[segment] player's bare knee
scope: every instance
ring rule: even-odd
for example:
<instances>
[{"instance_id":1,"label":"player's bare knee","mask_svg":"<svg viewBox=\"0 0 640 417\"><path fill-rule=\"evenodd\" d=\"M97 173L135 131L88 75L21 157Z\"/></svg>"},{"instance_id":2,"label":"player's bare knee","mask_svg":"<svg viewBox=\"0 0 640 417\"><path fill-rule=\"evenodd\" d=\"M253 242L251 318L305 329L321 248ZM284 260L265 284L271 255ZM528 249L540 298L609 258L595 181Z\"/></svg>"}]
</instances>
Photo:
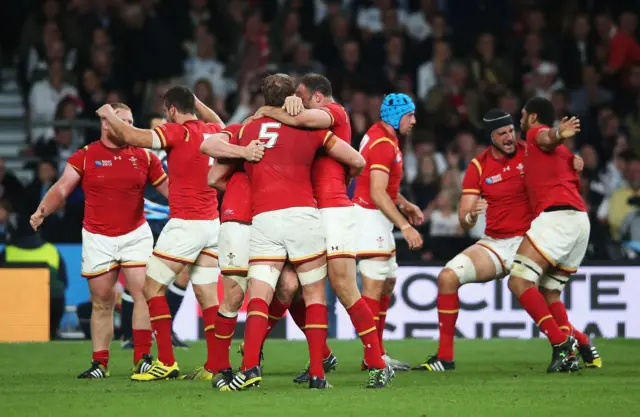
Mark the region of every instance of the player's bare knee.
<instances>
[{"instance_id":1,"label":"player's bare knee","mask_svg":"<svg viewBox=\"0 0 640 417\"><path fill-rule=\"evenodd\" d=\"M389 278L384 281L384 282L382 290L382 295L387 296L388 296L392 295L396 284L396 279L394 278Z\"/></svg>"},{"instance_id":2,"label":"player's bare knee","mask_svg":"<svg viewBox=\"0 0 640 417\"><path fill-rule=\"evenodd\" d=\"M185 288L188 284L189 280L189 268L185 267L177 275L175 279L175 284L181 287L181 288Z\"/></svg>"},{"instance_id":3,"label":"player's bare knee","mask_svg":"<svg viewBox=\"0 0 640 417\"><path fill-rule=\"evenodd\" d=\"M324 281L319 281L314 283L302 286L302 295L306 305L315 304L319 304L326 305L326 287Z\"/></svg>"},{"instance_id":4,"label":"player's bare knee","mask_svg":"<svg viewBox=\"0 0 640 417\"><path fill-rule=\"evenodd\" d=\"M142 291L144 296L146 300L148 300L154 297L161 296L165 295L167 286L160 283L152 278L147 277L143 286Z\"/></svg>"},{"instance_id":5,"label":"player's bare knee","mask_svg":"<svg viewBox=\"0 0 640 417\"><path fill-rule=\"evenodd\" d=\"M456 273L451 268L445 267L439 274L437 279L438 289L439 293L446 294L452 294L458 291L458 290L461 285L460 279Z\"/></svg>"},{"instance_id":6,"label":"player's bare knee","mask_svg":"<svg viewBox=\"0 0 640 417\"><path fill-rule=\"evenodd\" d=\"M283 301L291 301L294 297L299 288L299 284L298 277L294 269L284 268L281 274L275 289L275 295L278 300Z\"/></svg>"},{"instance_id":7,"label":"player's bare knee","mask_svg":"<svg viewBox=\"0 0 640 417\"><path fill-rule=\"evenodd\" d=\"M192 287L197 300L202 308L205 309L219 304L217 294L217 286L215 282L210 284L193 284Z\"/></svg>"}]
</instances>

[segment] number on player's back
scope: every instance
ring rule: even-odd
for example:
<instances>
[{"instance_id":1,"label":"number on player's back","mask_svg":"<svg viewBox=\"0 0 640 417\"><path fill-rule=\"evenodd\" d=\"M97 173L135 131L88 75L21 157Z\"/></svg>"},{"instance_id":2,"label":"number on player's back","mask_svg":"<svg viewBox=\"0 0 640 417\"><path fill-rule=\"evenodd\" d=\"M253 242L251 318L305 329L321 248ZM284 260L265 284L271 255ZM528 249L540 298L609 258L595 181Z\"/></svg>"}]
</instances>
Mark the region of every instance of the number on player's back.
<instances>
[{"instance_id":1,"label":"number on player's back","mask_svg":"<svg viewBox=\"0 0 640 417\"><path fill-rule=\"evenodd\" d=\"M281 123L277 122L266 122L261 124L258 138L261 142L265 148L273 148L278 140L279 134L280 133L273 131L281 127Z\"/></svg>"}]
</instances>

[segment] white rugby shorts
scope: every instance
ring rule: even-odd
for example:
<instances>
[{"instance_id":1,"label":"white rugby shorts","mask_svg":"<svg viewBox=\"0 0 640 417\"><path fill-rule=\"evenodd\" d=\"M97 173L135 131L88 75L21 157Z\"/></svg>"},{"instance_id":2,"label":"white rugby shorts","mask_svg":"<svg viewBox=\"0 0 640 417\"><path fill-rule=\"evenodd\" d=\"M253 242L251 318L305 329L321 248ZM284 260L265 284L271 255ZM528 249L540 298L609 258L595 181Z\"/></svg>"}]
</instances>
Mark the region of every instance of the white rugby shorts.
<instances>
[{"instance_id":1,"label":"white rugby shorts","mask_svg":"<svg viewBox=\"0 0 640 417\"><path fill-rule=\"evenodd\" d=\"M81 275L86 278L93 278L120 267L145 267L153 250L153 236L149 226L146 221L138 228L126 234L119 236L108 236L92 233L82 228L82 270Z\"/></svg>"},{"instance_id":2,"label":"white rugby shorts","mask_svg":"<svg viewBox=\"0 0 640 417\"><path fill-rule=\"evenodd\" d=\"M356 258L356 241L357 228L354 205L347 207L333 207L320 209L320 214L326 241L327 259L344 258Z\"/></svg>"},{"instance_id":3,"label":"white rugby shorts","mask_svg":"<svg viewBox=\"0 0 640 417\"><path fill-rule=\"evenodd\" d=\"M543 212L533 220L526 235L536 249L551 265L560 270L570 273L576 272L584 257L587 249L590 232L590 222L587 213L573 210L560 210L562 211Z\"/></svg>"},{"instance_id":4,"label":"white rugby shorts","mask_svg":"<svg viewBox=\"0 0 640 417\"><path fill-rule=\"evenodd\" d=\"M476 244L483 247L487 251L494 263L496 270L496 278L501 278L509 274L510 268L516 253L523 239L522 236L501 239L497 239L484 235Z\"/></svg>"},{"instance_id":5,"label":"white rugby shorts","mask_svg":"<svg viewBox=\"0 0 640 417\"><path fill-rule=\"evenodd\" d=\"M246 291L248 280L247 276L249 264L249 247L251 227L250 225L233 221L229 221L221 224L220 228L219 261L221 272L224 276L232 278L235 281Z\"/></svg>"},{"instance_id":6,"label":"white rugby shorts","mask_svg":"<svg viewBox=\"0 0 640 417\"><path fill-rule=\"evenodd\" d=\"M250 262L279 261L285 261L288 256L289 261L295 265L310 261L325 255L326 247L322 223L318 209L311 207L293 207L285 209L266 212L254 216L251 227L249 256Z\"/></svg>"},{"instance_id":7,"label":"white rugby shorts","mask_svg":"<svg viewBox=\"0 0 640 417\"><path fill-rule=\"evenodd\" d=\"M391 257L395 251L395 240L392 233L393 227L392 223L380 210L364 208L356 204L354 210L357 225L356 242L357 258L386 257Z\"/></svg>"},{"instance_id":8,"label":"white rugby shorts","mask_svg":"<svg viewBox=\"0 0 640 417\"><path fill-rule=\"evenodd\" d=\"M218 259L218 236L220 228L220 224L219 219L211 220L188 220L176 218L171 218L164 227L158 238L153 254L159 258L181 263L186 264L193 264L201 253Z\"/></svg>"}]
</instances>

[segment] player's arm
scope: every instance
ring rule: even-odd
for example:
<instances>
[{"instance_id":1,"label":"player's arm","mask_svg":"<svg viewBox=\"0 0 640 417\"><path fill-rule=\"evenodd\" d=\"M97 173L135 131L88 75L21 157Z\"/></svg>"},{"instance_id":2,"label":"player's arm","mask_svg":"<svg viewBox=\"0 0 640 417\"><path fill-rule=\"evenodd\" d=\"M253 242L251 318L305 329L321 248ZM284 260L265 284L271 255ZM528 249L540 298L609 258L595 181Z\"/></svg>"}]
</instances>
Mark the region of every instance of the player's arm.
<instances>
[{"instance_id":1,"label":"player's arm","mask_svg":"<svg viewBox=\"0 0 640 417\"><path fill-rule=\"evenodd\" d=\"M421 225L424 221L424 214L419 207L412 203L401 194L399 192L397 199L396 204L403 215L407 217L412 225Z\"/></svg>"},{"instance_id":2,"label":"player's arm","mask_svg":"<svg viewBox=\"0 0 640 417\"><path fill-rule=\"evenodd\" d=\"M200 152L214 158L229 159L245 159L251 162L256 162L260 160L264 154L264 148L258 140L253 141L246 146L236 145L229 143L229 134L220 132L206 137L200 147Z\"/></svg>"},{"instance_id":3,"label":"player's arm","mask_svg":"<svg viewBox=\"0 0 640 417\"><path fill-rule=\"evenodd\" d=\"M140 129L130 125L118 117L110 104L105 104L95 112L103 119L106 120L115 133L116 138L123 142L115 144L122 145L126 144L137 147L155 149L162 149L163 147L160 138L152 130L146 129Z\"/></svg>"},{"instance_id":4,"label":"player's arm","mask_svg":"<svg viewBox=\"0 0 640 417\"><path fill-rule=\"evenodd\" d=\"M269 106L265 106L258 110L257 114L262 116L271 118L277 121L290 126L302 128L317 129L327 129L331 127L333 123L333 119L329 112L321 109L306 109L297 115L293 116L287 113L285 109Z\"/></svg>"},{"instance_id":5,"label":"player's arm","mask_svg":"<svg viewBox=\"0 0 640 417\"><path fill-rule=\"evenodd\" d=\"M483 212L487 206L486 200L482 199L481 194L481 183L482 167L478 160L474 158L466 171L462 183L462 195L460 201L458 215L460 225L463 230L468 230L474 227L477 221L479 214Z\"/></svg>"},{"instance_id":6,"label":"player's arm","mask_svg":"<svg viewBox=\"0 0 640 417\"><path fill-rule=\"evenodd\" d=\"M329 156L339 162L349 167L349 177L356 177L363 171L366 165L366 162L362 155L347 143L333 134L332 132L327 132L324 137L323 146Z\"/></svg>"},{"instance_id":7,"label":"player's arm","mask_svg":"<svg viewBox=\"0 0 640 417\"><path fill-rule=\"evenodd\" d=\"M207 180L210 187L214 188L219 191L225 191L228 180L234 171L235 167L235 164L220 163L218 160L212 166L209 171Z\"/></svg>"},{"instance_id":8,"label":"player's arm","mask_svg":"<svg viewBox=\"0 0 640 417\"><path fill-rule=\"evenodd\" d=\"M161 162L159 158L154 154L149 151L145 150L148 160L149 165L148 169L147 178L147 182L157 190L163 196L168 199L168 186L167 175L164 170Z\"/></svg>"},{"instance_id":9,"label":"player's arm","mask_svg":"<svg viewBox=\"0 0 640 417\"><path fill-rule=\"evenodd\" d=\"M569 118L565 117L562 120L558 128L546 129L540 130L537 134L535 139L538 146L545 152L551 152L558 146L564 143L565 140L576 135L576 133L580 132L580 123L579 119L575 117Z\"/></svg>"},{"instance_id":10,"label":"player's arm","mask_svg":"<svg viewBox=\"0 0 640 417\"><path fill-rule=\"evenodd\" d=\"M200 119L208 123L216 123L220 125L224 128L225 124L216 112L207 106L203 103L194 95L195 101L195 106L196 110L200 116Z\"/></svg>"},{"instance_id":11,"label":"player's arm","mask_svg":"<svg viewBox=\"0 0 640 417\"><path fill-rule=\"evenodd\" d=\"M68 163L60 179L48 190L38 207L36 211L31 217L30 222L35 231L42 223L46 217L55 212L69 195L77 186L81 179L81 175L76 168Z\"/></svg>"},{"instance_id":12,"label":"player's arm","mask_svg":"<svg viewBox=\"0 0 640 417\"><path fill-rule=\"evenodd\" d=\"M397 227L401 230L405 230L411 226L409 221L404 217L386 191L390 177L387 171L373 168L370 173L370 192L371 200L382 213Z\"/></svg>"}]
</instances>

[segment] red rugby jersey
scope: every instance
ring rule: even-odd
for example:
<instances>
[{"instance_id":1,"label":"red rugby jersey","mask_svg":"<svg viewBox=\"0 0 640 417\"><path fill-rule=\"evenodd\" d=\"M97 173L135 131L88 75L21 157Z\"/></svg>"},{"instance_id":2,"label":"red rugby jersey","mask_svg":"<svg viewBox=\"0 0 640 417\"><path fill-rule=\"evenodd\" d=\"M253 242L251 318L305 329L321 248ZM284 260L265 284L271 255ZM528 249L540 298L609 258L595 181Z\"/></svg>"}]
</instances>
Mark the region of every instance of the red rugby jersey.
<instances>
[{"instance_id":1,"label":"red rugby jersey","mask_svg":"<svg viewBox=\"0 0 640 417\"><path fill-rule=\"evenodd\" d=\"M518 236L523 236L528 229L533 218L533 213L529 202L524 183L524 156L526 145L523 141L517 141L516 146L516 154L511 157L502 156L498 158L494 157L490 147L472 160L467 169L463 181L463 194L480 194L488 203L486 218L485 234L496 239L501 239Z\"/></svg>"},{"instance_id":2,"label":"red rugby jersey","mask_svg":"<svg viewBox=\"0 0 640 417\"><path fill-rule=\"evenodd\" d=\"M251 198L251 184L242 163L237 163L234 171L227 183L222 202L221 209L221 222L233 221L237 222L250 224L252 219ZM237 144L237 138L236 133L242 128L243 124L232 124L223 129L222 133L226 133L230 138L230 143Z\"/></svg>"},{"instance_id":3,"label":"red rugby jersey","mask_svg":"<svg viewBox=\"0 0 640 417\"><path fill-rule=\"evenodd\" d=\"M327 155L322 149L313 164L311 174L314 196L317 202L318 208L337 207L347 207L353 205L347 194L346 174L347 168ZM334 102L322 107L331 117L332 123L330 128L339 138L351 144L351 128L350 119L345 109L339 104Z\"/></svg>"},{"instance_id":4,"label":"red rugby jersey","mask_svg":"<svg viewBox=\"0 0 640 417\"><path fill-rule=\"evenodd\" d=\"M549 207L570 205L579 210L585 211L586 207L579 191L580 186L578 173L573 168L574 155L564 144L557 146L552 152L544 152L537 143L536 138L538 134L550 127L543 125L539 125L528 130L526 136L527 146L524 159L525 165L525 183L530 203L536 216Z\"/></svg>"},{"instance_id":5,"label":"red rugby jersey","mask_svg":"<svg viewBox=\"0 0 640 417\"><path fill-rule=\"evenodd\" d=\"M72 154L67 160L67 164L76 170L81 176L81 186L85 195L85 206L83 226L88 232L108 236L120 236L135 230L145 222L144 213L144 190L147 183L156 186L163 182L167 177L157 156L145 149L127 146L116 148L109 148L100 141L96 141Z\"/></svg>"},{"instance_id":6,"label":"red rugby jersey","mask_svg":"<svg viewBox=\"0 0 640 417\"><path fill-rule=\"evenodd\" d=\"M372 209L377 209L370 196L370 172L374 170L380 170L389 174L389 181L386 191L395 204L399 193L400 185L403 174L403 167L402 154L399 148L398 141L395 132L389 129L381 122L376 122L367 132L361 141L360 151L366 162L366 167L360 176L356 177L356 187L353 202L362 207Z\"/></svg>"},{"instance_id":7,"label":"red rugby jersey","mask_svg":"<svg viewBox=\"0 0 640 417\"><path fill-rule=\"evenodd\" d=\"M205 123L199 120L189 120L183 124L171 123L166 123L153 129L160 139L162 147L167 153L167 163L169 179L169 195L170 217L188 220L212 220L218 218L218 210L217 191L207 185L208 172L214 160L200 152L200 146L206 135L214 134L220 132L223 128L217 123Z\"/></svg>"},{"instance_id":8,"label":"red rugby jersey","mask_svg":"<svg viewBox=\"0 0 640 417\"><path fill-rule=\"evenodd\" d=\"M311 169L316 153L334 133L327 130L302 130L282 124L270 118L264 117L252 121L244 126L237 134L239 144L245 146L253 140L259 139L266 148L264 158L258 163L245 163L244 166L251 183L253 216L266 212L295 207L316 207L311 182Z\"/></svg>"}]
</instances>

